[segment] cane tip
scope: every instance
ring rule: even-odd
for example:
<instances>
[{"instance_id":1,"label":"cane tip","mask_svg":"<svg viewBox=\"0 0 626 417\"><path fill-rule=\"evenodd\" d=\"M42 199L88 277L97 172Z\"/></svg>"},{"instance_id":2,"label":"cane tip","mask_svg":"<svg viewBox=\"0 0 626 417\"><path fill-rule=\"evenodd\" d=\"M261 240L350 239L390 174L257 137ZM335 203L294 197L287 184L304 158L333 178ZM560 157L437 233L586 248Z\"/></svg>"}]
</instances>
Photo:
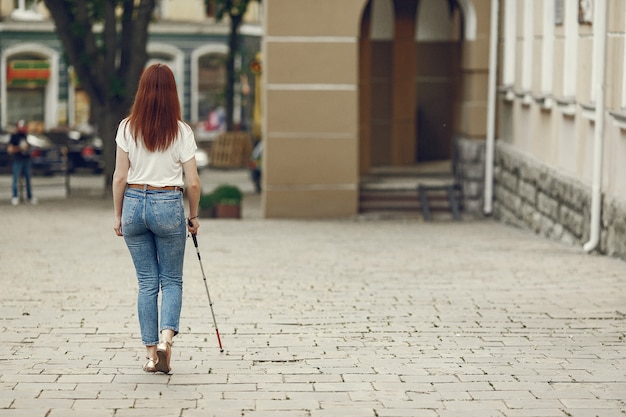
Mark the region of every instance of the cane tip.
<instances>
[{"instance_id":1,"label":"cane tip","mask_svg":"<svg viewBox=\"0 0 626 417\"><path fill-rule=\"evenodd\" d=\"M225 351L222 349L220 349L220 352L222 353Z\"/></svg>"}]
</instances>

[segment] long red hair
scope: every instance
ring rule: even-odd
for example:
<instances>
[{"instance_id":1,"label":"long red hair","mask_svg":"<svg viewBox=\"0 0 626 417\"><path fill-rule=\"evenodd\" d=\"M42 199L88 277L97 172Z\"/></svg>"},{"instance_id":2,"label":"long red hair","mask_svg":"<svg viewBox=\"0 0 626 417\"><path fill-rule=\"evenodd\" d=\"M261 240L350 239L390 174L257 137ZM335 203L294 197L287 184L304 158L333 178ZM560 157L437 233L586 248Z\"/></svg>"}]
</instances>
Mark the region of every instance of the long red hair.
<instances>
[{"instance_id":1,"label":"long red hair","mask_svg":"<svg viewBox=\"0 0 626 417\"><path fill-rule=\"evenodd\" d=\"M181 118L181 112L174 75L168 66L161 64L153 64L144 70L140 80L132 109L129 118L130 130L136 141L141 140L146 148L151 152L167 150L177 136L179 128L178 123Z\"/></svg>"}]
</instances>

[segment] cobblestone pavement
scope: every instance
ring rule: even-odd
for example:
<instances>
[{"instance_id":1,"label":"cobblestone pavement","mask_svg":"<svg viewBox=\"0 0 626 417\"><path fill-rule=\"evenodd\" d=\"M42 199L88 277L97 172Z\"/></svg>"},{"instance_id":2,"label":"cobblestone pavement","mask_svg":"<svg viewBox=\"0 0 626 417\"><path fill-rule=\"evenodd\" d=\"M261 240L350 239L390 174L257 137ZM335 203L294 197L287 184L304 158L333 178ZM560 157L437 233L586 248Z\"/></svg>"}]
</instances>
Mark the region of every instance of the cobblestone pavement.
<instances>
[{"instance_id":1,"label":"cobblestone pavement","mask_svg":"<svg viewBox=\"0 0 626 417\"><path fill-rule=\"evenodd\" d=\"M418 219L375 219L362 217L323 221L263 220L252 215L242 220L203 220L198 240L225 352L220 354L193 242L188 239L181 335L175 339L171 375L143 373L145 351L140 341L136 311L136 283L132 264L122 239L113 234L111 201L79 195L68 199L43 199L38 206L12 206L5 200L0 201L2 232L0 251L0 416L56 417L217 416L273 417L530 416L626 416L626 262L606 257L596 256L490 221L439 222L425 223Z\"/></svg>"}]
</instances>

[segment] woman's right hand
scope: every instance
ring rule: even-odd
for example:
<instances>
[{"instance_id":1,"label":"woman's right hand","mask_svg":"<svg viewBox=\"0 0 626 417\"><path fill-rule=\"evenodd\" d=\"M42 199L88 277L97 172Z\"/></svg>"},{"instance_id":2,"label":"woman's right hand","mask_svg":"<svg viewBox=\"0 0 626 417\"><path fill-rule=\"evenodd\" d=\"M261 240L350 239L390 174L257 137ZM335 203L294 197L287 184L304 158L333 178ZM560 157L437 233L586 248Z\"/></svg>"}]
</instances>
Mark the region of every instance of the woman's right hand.
<instances>
[{"instance_id":1,"label":"woman's right hand","mask_svg":"<svg viewBox=\"0 0 626 417\"><path fill-rule=\"evenodd\" d=\"M192 234L197 234L200 226L197 216L195 218L188 220L187 225L188 231Z\"/></svg>"}]
</instances>

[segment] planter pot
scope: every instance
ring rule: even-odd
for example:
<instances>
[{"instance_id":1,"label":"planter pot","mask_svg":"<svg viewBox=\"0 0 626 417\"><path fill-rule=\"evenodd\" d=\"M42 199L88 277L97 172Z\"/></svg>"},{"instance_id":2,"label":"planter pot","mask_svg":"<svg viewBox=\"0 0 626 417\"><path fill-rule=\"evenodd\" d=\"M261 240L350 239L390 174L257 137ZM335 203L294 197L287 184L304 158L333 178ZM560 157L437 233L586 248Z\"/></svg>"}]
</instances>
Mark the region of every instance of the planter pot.
<instances>
[{"instance_id":1,"label":"planter pot","mask_svg":"<svg viewBox=\"0 0 626 417\"><path fill-rule=\"evenodd\" d=\"M236 205L228 204L230 205L222 204L217 204L215 208L216 216L218 218L226 218L241 219L241 205Z\"/></svg>"},{"instance_id":2,"label":"planter pot","mask_svg":"<svg viewBox=\"0 0 626 417\"><path fill-rule=\"evenodd\" d=\"M203 218L215 218L216 216L216 208L214 207L210 207L208 208L200 208L198 212L198 217Z\"/></svg>"}]
</instances>

